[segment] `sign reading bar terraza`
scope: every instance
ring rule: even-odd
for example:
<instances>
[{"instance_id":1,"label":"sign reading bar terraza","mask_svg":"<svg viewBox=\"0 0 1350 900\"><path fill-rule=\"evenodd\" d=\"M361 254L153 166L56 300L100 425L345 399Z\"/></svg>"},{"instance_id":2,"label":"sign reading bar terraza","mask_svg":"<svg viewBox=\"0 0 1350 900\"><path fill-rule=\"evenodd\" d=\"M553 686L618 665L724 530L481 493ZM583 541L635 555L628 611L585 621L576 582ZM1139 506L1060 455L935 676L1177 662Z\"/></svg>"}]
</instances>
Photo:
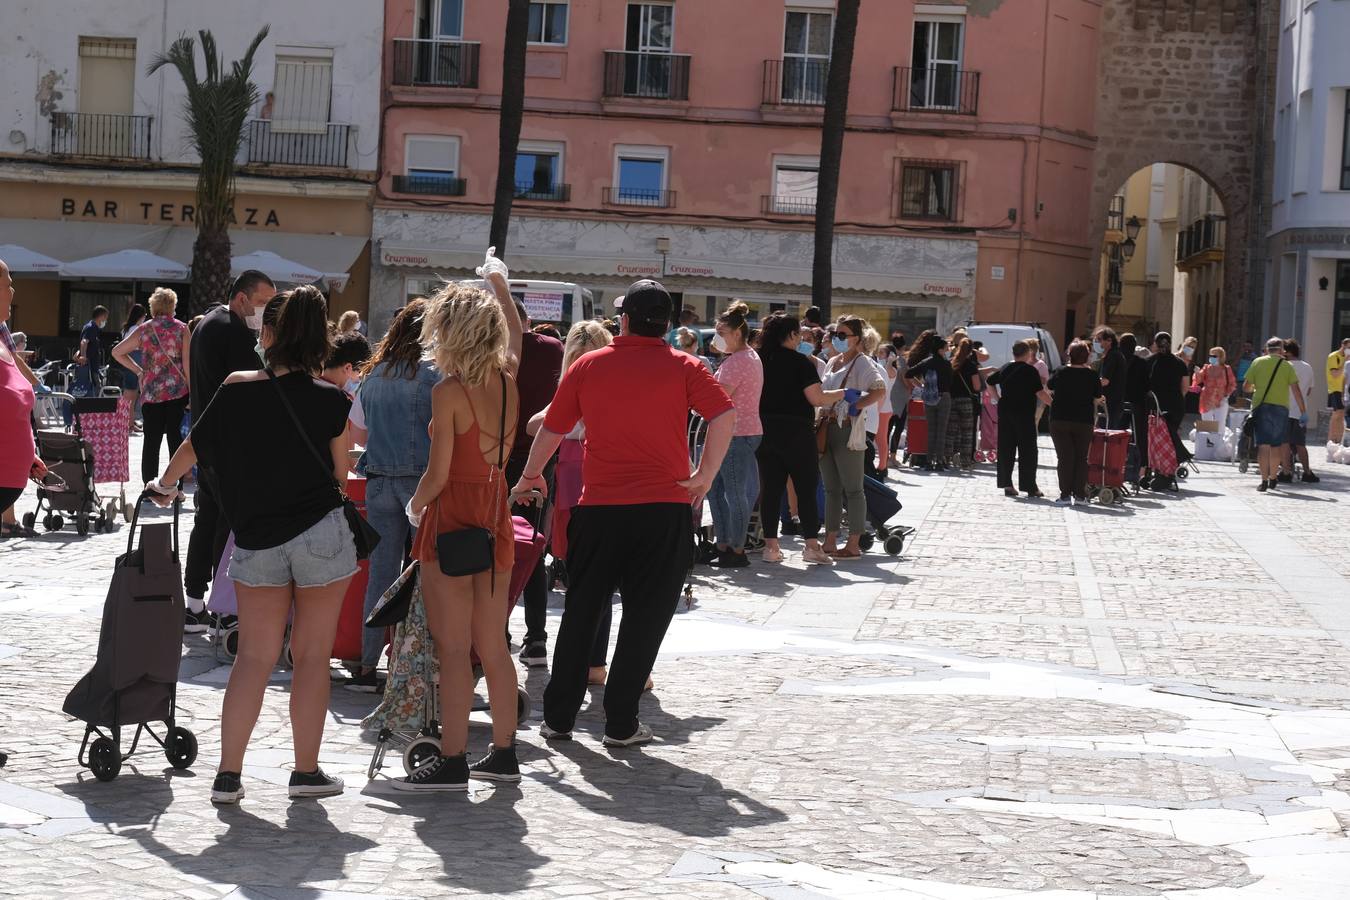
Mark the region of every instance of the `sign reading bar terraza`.
<instances>
[{"instance_id":1,"label":"sign reading bar terraza","mask_svg":"<svg viewBox=\"0 0 1350 900\"><path fill-rule=\"evenodd\" d=\"M195 208L192 204L160 203L146 201L127 203L109 200L98 202L89 198L80 203L74 198L62 198L61 203L61 215L134 222L177 224L194 224ZM237 213L233 208L229 214L229 221L233 225L267 227L280 227L279 217L275 209L245 207Z\"/></svg>"}]
</instances>

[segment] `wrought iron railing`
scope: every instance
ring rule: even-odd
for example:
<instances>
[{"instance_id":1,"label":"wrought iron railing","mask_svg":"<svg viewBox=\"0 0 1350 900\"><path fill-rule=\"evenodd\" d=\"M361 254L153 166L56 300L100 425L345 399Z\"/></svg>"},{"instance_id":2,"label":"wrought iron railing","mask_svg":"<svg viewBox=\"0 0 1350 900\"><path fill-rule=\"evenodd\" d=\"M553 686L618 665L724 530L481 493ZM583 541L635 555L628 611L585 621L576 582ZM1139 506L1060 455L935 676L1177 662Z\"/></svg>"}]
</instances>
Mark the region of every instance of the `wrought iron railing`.
<instances>
[{"instance_id":1,"label":"wrought iron railing","mask_svg":"<svg viewBox=\"0 0 1350 900\"><path fill-rule=\"evenodd\" d=\"M50 152L55 155L72 155L128 159L150 159L153 116L120 115L72 112L53 112L50 121Z\"/></svg>"},{"instance_id":2,"label":"wrought iron railing","mask_svg":"<svg viewBox=\"0 0 1350 900\"><path fill-rule=\"evenodd\" d=\"M415 175L393 175L393 188L395 192L401 193L446 196L464 196L467 189L467 179L454 177Z\"/></svg>"},{"instance_id":3,"label":"wrought iron railing","mask_svg":"<svg viewBox=\"0 0 1350 900\"><path fill-rule=\"evenodd\" d=\"M1179 263L1204 252L1214 250L1223 251L1226 235L1226 219L1214 216L1207 216L1195 221L1189 226L1179 231L1177 236L1176 259Z\"/></svg>"},{"instance_id":4,"label":"wrought iron railing","mask_svg":"<svg viewBox=\"0 0 1350 900\"><path fill-rule=\"evenodd\" d=\"M246 162L250 164L267 164L309 167L346 167L351 126L346 123L332 123L309 125L295 123L283 124L275 120L256 119L246 122L245 142Z\"/></svg>"},{"instance_id":5,"label":"wrought iron railing","mask_svg":"<svg viewBox=\"0 0 1350 900\"><path fill-rule=\"evenodd\" d=\"M688 101L691 57L686 54L646 52L605 51L604 97L636 97Z\"/></svg>"},{"instance_id":6,"label":"wrought iron railing","mask_svg":"<svg viewBox=\"0 0 1350 900\"><path fill-rule=\"evenodd\" d=\"M562 202L570 201L571 186L567 184L540 185L534 182L515 182L515 199L528 200Z\"/></svg>"},{"instance_id":7,"label":"wrought iron railing","mask_svg":"<svg viewBox=\"0 0 1350 900\"><path fill-rule=\"evenodd\" d=\"M958 69L954 66L937 65L926 68L896 67L894 71L894 90L893 111L936 112L957 115L977 115L980 73Z\"/></svg>"},{"instance_id":8,"label":"wrought iron railing","mask_svg":"<svg viewBox=\"0 0 1350 900\"><path fill-rule=\"evenodd\" d=\"M393 42L393 84L403 86L432 86L462 88L478 88L479 43L447 39L427 39L395 38Z\"/></svg>"},{"instance_id":9,"label":"wrought iron railing","mask_svg":"<svg viewBox=\"0 0 1350 900\"><path fill-rule=\"evenodd\" d=\"M1111 199L1107 214L1106 228L1110 231L1124 232L1125 197L1117 195Z\"/></svg>"},{"instance_id":10,"label":"wrought iron railing","mask_svg":"<svg viewBox=\"0 0 1350 900\"><path fill-rule=\"evenodd\" d=\"M761 195L761 212L766 215L814 216L816 211L816 198L809 198L769 195Z\"/></svg>"},{"instance_id":11,"label":"wrought iron railing","mask_svg":"<svg viewBox=\"0 0 1350 900\"><path fill-rule=\"evenodd\" d=\"M603 202L608 205L614 205L637 206L659 208L669 208L675 206L676 192L669 190L660 190L613 187L604 187L603 192Z\"/></svg>"},{"instance_id":12,"label":"wrought iron railing","mask_svg":"<svg viewBox=\"0 0 1350 900\"><path fill-rule=\"evenodd\" d=\"M763 101L765 105L824 106L828 77L829 61L824 59L796 57L766 60L764 64L763 89Z\"/></svg>"}]
</instances>

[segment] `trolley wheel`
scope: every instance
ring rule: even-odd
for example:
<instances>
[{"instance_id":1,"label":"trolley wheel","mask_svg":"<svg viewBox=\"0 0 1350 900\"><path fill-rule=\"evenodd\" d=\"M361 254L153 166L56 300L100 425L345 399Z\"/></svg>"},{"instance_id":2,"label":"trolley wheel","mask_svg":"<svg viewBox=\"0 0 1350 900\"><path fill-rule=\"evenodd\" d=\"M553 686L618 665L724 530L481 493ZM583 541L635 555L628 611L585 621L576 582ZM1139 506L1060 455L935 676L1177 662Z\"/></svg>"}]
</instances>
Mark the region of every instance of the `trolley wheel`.
<instances>
[{"instance_id":1,"label":"trolley wheel","mask_svg":"<svg viewBox=\"0 0 1350 900\"><path fill-rule=\"evenodd\" d=\"M1238 470L1240 474L1246 474L1249 468L1249 462L1246 458L1239 460L1238 465Z\"/></svg>"},{"instance_id":2,"label":"trolley wheel","mask_svg":"<svg viewBox=\"0 0 1350 900\"><path fill-rule=\"evenodd\" d=\"M419 767L439 757L441 748L439 738L428 736L421 736L410 743L406 748L403 754L403 763L406 774L410 775Z\"/></svg>"},{"instance_id":3,"label":"trolley wheel","mask_svg":"<svg viewBox=\"0 0 1350 900\"><path fill-rule=\"evenodd\" d=\"M1178 479L1184 480L1188 477L1189 473L1189 469L1183 466L1183 467L1177 469L1175 476Z\"/></svg>"},{"instance_id":4,"label":"trolley wheel","mask_svg":"<svg viewBox=\"0 0 1350 900\"><path fill-rule=\"evenodd\" d=\"M113 524L119 512L118 500L114 499L110 499L107 504L103 516L107 530L111 530Z\"/></svg>"},{"instance_id":5,"label":"trolley wheel","mask_svg":"<svg viewBox=\"0 0 1350 900\"><path fill-rule=\"evenodd\" d=\"M228 658L232 661L237 657L239 642L239 632L237 628L229 628L222 637L221 643Z\"/></svg>"},{"instance_id":6,"label":"trolley wheel","mask_svg":"<svg viewBox=\"0 0 1350 900\"><path fill-rule=\"evenodd\" d=\"M518 724L523 724L529 717L531 710L531 697L527 690L523 687L518 687L518 706L517 710Z\"/></svg>"},{"instance_id":7,"label":"trolley wheel","mask_svg":"<svg viewBox=\"0 0 1350 900\"><path fill-rule=\"evenodd\" d=\"M90 530L90 519L81 515L77 515L75 519L75 525L77 533L82 536L87 536Z\"/></svg>"},{"instance_id":8,"label":"trolley wheel","mask_svg":"<svg viewBox=\"0 0 1350 900\"><path fill-rule=\"evenodd\" d=\"M33 513L25 513L22 518L22 525L26 531L31 532L34 530L36 523L36 515Z\"/></svg>"},{"instance_id":9,"label":"trolley wheel","mask_svg":"<svg viewBox=\"0 0 1350 900\"><path fill-rule=\"evenodd\" d=\"M1110 487L1102 487L1096 496L1100 503L1104 505L1108 505L1114 502L1116 498L1115 492Z\"/></svg>"},{"instance_id":10,"label":"trolley wheel","mask_svg":"<svg viewBox=\"0 0 1350 900\"><path fill-rule=\"evenodd\" d=\"M134 506L129 502L124 502L121 509L124 522L129 524L134 514Z\"/></svg>"},{"instance_id":11,"label":"trolley wheel","mask_svg":"<svg viewBox=\"0 0 1350 900\"><path fill-rule=\"evenodd\" d=\"M897 531L888 535L884 542L884 549L889 555L898 557L903 552L904 544L904 535Z\"/></svg>"},{"instance_id":12,"label":"trolley wheel","mask_svg":"<svg viewBox=\"0 0 1350 900\"><path fill-rule=\"evenodd\" d=\"M88 752L88 766L97 779L105 782L109 782L115 779L119 773L122 762L120 752L115 743L107 737L100 737L91 743Z\"/></svg>"},{"instance_id":13,"label":"trolley wheel","mask_svg":"<svg viewBox=\"0 0 1350 900\"><path fill-rule=\"evenodd\" d=\"M294 662L290 643L289 636L283 648L282 661L285 668L292 670L294 669ZM237 646L237 637L236 644Z\"/></svg>"},{"instance_id":14,"label":"trolley wheel","mask_svg":"<svg viewBox=\"0 0 1350 900\"><path fill-rule=\"evenodd\" d=\"M192 732L180 726L175 726L169 730L165 740L165 754L168 761L173 768L181 770L187 769L195 762L198 752L198 744L197 740Z\"/></svg>"},{"instance_id":15,"label":"trolley wheel","mask_svg":"<svg viewBox=\"0 0 1350 900\"><path fill-rule=\"evenodd\" d=\"M859 546L863 551L867 551L871 550L875 543L875 538L873 534L869 532L865 532L860 535L859 542Z\"/></svg>"}]
</instances>

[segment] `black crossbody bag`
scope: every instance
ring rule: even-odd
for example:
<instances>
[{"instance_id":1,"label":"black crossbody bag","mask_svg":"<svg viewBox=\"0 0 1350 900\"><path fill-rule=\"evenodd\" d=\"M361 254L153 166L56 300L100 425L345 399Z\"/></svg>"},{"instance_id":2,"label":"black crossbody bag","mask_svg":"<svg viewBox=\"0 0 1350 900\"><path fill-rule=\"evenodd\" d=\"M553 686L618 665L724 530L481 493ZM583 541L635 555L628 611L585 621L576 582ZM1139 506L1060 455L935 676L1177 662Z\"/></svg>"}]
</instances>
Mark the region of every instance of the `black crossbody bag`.
<instances>
[{"instance_id":1,"label":"black crossbody bag","mask_svg":"<svg viewBox=\"0 0 1350 900\"><path fill-rule=\"evenodd\" d=\"M380 535L366 520L360 513L354 502L347 497L341 486L333 475L330 467L325 465L321 456L309 438L272 370L268 367L266 371L303 442L332 483L340 498L343 511L353 537L357 556L359 560L367 559L380 540Z\"/></svg>"},{"instance_id":2,"label":"black crossbody bag","mask_svg":"<svg viewBox=\"0 0 1350 900\"><path fill-rule=\"evenodd\" d=\"M1279 358L1272 372L1266 388L1257 404L1252 407L1252 414L1261 405L1265 402L1273 385L1274 378L1278 371L1281 364L1286 360ZM1243 422L1242 431L1242 437L1249 440L1254 438L1255 419L1253 415L1249 414Z\"/></svg>"},{"instance_id":3,"label":"black crossbody bag","mask_svg":"<svg viewBox=\"0 0 1350 900\"><path fill-rule=\"evenodd\" d=\"M490 528L472 527L436 534L437 557L440 569L446 576L459 577L473 575L491 570L495 573L495 536ZM504 458L506 399L507 389L505 377L502 373L501 424L499 430L499 451L498 476L504 479ZM497 503L494 499L493 510L495 515Z\"/></svg>"}]
</instances>

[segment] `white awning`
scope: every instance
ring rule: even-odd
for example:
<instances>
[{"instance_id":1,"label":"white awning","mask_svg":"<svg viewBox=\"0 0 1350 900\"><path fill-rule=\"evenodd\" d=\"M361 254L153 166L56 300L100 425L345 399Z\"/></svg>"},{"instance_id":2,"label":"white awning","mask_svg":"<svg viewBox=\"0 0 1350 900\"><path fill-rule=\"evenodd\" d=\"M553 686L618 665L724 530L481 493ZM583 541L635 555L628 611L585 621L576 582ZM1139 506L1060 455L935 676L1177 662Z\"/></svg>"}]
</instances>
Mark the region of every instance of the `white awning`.
<instances>
[{"instance_id":1,"label":"white awning","mask_svg":"<svg viewBox=\"0 0 1350 900\"><path fill-rule=\"evenodd\" d=\"M128 281L157 280L186 281L188 277L188 270L186 266L144 250L126 249L111 253L87 258L63 265L60 270L63 277L80 278L104 278Z\"/></svg>"},{"instance_id":2,"label":"white awning","mask_svg":"<svg viewBox=\"0 0 1350 900\"><path fill-rule=\"evenodd\" d=\"M323 274L300 263L286 259L273 252L260 250L247 254L234 256L231 261L231 276L237 276L246 270L257 270L262 272L274 281L289 284L310 284L321 279Z\"/></svg>"},{"instance_id":3,"label":"white awning","mask_svg":"<svg viewBox=\"0 0 1350 900\"><path fill-rule=\"evenodd\" d=\"M0 261L4 262L11 273L56 273L61 267L62 263L58 260L16 244L0 244Z\"/></svg>"}]
</instances>

